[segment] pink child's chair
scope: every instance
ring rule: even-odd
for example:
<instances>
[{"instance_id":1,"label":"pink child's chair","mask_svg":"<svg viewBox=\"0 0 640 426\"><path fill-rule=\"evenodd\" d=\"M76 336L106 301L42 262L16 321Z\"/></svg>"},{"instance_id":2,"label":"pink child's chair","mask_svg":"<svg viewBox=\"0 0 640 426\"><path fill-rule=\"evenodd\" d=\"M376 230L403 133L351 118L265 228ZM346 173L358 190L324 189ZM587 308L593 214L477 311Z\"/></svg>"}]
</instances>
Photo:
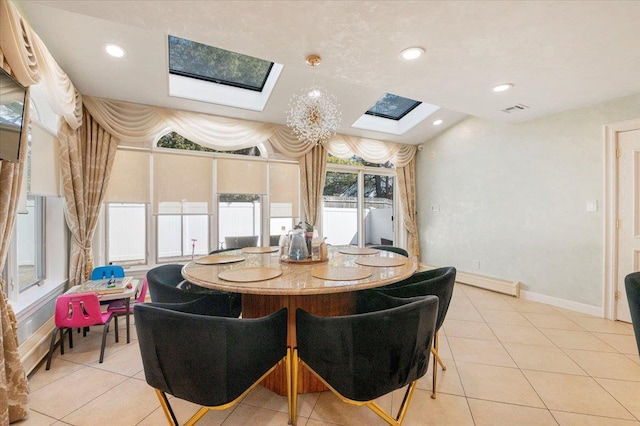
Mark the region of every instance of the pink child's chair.
<instances>
[{"instance_id":1,"label":"pink child's chair","mask_svg":"<svg viewBox=\"0 0 640 426\"><path fill-rule=\"evenodd\" d=\"M130 304L129 313L133 315L133 309L136 304L140 303L144 303L148 289L148 285L146 275L143 279L142 286L133 303ZM127 313L126 306L123 300L118 300L111 302L108 306L107 312L111 312L117 315L123 315Z\"/></svg>"},{"instance_id":2,"label":"pink child's chair","mask_svg":"<svg viewBox=\"0 0 640 426\"><path fill-rule=\"evenodd\" d=\"M64 294L57 297L55 309L55 323L56 327L53 331L46 367L49 371L54 348L55 350L56 336L59 329L60 331L60 344L61 354L64 355L64 332L68 331L70 348L73 348L72 333L72 328L81 328L98 325L104 325L99 362L103 362L106 337L111 319L115 317L115 341L119 342L118 332L117 317L111 312L101 312L100 305L97 295L93 293L82 293L78 294Z\"/></svg>"},{"instance_id":3,"label":"pink child's chair","mask_svg":"<svg viewBox=\"0 0 640 426\"><path fill-rule=\"evenodd\" d=\"M140 290L133 303L130 303L129 312L132 315L135 304L144 303L148 289L148 285L146 275L143 279L142 285ZM107 312L112 312L113 314L118 316L127 314L126 303L122 300L117 300L112 302L108 305Z\"/></svg>"}]
</instances>

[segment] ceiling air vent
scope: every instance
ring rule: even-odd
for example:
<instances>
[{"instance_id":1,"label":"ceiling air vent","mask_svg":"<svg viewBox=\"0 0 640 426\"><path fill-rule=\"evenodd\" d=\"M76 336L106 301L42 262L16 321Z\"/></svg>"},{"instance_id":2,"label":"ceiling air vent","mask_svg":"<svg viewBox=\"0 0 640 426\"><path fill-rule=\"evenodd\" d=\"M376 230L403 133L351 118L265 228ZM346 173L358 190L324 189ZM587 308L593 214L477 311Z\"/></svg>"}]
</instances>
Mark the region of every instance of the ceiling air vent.
<instances>
[{"instance_id":1,"label":"ceiling air vent","mask_svg":"<svg viewBox=\"0 0 640 426\"><path fill-rule=\"evenodd\" d=\"M530 108L526 105L522 104L516 104L516 105L503 109L502 112L509 113L517 112L523 110Z\"/></svg>"}]
</instances>

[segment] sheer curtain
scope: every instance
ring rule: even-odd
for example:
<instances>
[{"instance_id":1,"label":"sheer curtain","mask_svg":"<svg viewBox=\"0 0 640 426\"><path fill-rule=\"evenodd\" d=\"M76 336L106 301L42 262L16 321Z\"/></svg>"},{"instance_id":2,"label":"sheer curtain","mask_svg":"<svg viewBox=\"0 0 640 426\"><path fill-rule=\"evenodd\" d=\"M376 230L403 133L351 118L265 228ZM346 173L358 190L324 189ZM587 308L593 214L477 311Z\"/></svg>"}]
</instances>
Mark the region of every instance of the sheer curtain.
<instances>
[{"instance_id":1,"label":"sheer curtain","mask_svg":"<svg viewBox=\"0 0 640 426\"><path fill-rule=\"evenodd\" d=\"M69 268L70 285L76 285L88 278L93 268L92 249L92 242L102 202L106 193L111 171L117 150L118 140L114 138L101 127L85 109L81 127L76 130L71 129L66 123L62 124L59 134L61 176L65 206L65 218L72 235Z\"/></svg>"}]
</instances>

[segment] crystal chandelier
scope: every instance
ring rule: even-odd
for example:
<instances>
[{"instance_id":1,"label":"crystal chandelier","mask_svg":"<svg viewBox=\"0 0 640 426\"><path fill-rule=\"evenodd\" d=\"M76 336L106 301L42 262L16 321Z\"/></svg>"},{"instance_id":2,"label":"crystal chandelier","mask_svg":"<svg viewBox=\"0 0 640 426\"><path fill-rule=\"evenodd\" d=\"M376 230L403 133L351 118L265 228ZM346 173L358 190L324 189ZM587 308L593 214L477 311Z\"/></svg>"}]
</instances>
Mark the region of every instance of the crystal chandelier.
<instances>
[{"instance_id":1,"label":"crystal chandelier","mask_svg":"<svg viewBox=\"0 0 640 426\"><path fill-rule=\"evenodd\" d=\"M323 143L336 133L341 121L341 114L338 108L337 100L335 96L331 95L323 88L317 85L313 84L310 88L302 89L301 94L291 96L287 118L287 125L298 138L302 142L308 143L313 145ZM317 66L322 59L316 55L311 55L306 58L306 63L313 67Z\"/></svg>"}]
</instances>

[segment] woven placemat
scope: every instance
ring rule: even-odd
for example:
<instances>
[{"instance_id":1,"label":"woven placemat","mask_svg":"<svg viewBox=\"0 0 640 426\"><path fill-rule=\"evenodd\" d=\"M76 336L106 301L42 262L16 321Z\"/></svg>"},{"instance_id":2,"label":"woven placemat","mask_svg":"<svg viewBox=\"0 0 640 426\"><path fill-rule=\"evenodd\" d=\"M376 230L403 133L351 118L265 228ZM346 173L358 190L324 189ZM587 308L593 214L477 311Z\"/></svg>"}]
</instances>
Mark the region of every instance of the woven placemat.
<instances>
[{"instance_id":1,"label":"woven placemat","mask_svg":"<svg viewBox=\"0 0 640 426\"><path fill-rule=\"evenodd\" d=\"M245 247L241 249L242 252L247 253L266 253L277 252L280 248L276 246L272 246L270 247Z\"/></svg>"},{"instance_id":2,"label":"woven placemat","mask_svg":"<svg viewBox=\"0 0 640 426\"><path fill-rule=\"evenodd\" d=\"M314 267L311 271L311 275L316 278L337 281L347 281L364 279L369 277L373 274L369 269L356 267L342 267L325 265L325 266Z\"/></svg>"},{"instance_id":3,"label":"woven placemat","mask_svg":"<svg viewBox=\"0 0 640 426\"><path fill-rule=\"evenodd\" d=\"M278 268L258 267L252 268L234 269L222 271L218 275L219 279L236 282L249 282L269 280L277 277L282 274L282 270Z\"/></svg>"},{"instance_id":4,"label":"woven placemat","mask_svg":"<svg viewBox=\"0 0 640 426\"><path fill-rule=\"evenodd\" d=\"M350 247L343 247L338 249L338 251L343 254L354 255L368 255L375 254L379 253L379 251L375 249L370 248Z\"/></svg>"},{"instance_id":5,"label":"woven placemat","mask_svg":"<svg viewBox=\"0 0 640 426\"><path fill-rule=\"evenodd\" d=\"M365 266L382 267L393 267L405 265L408 259L403 257L363 257L355 259L355 263Z\"/></svg>"},{"instance_id":6,"label":"woven placemat","mask_svg":"<svg viewBox=\"0 0 640 426\"><path fill-rule=\"evenodd\" d=\"M232 263L239 262L245 260L245 257L237 255L214 254L214 255L205 256L194 260L196 264L206 265L210 265Z\"/></svg>"}]
</instances>

